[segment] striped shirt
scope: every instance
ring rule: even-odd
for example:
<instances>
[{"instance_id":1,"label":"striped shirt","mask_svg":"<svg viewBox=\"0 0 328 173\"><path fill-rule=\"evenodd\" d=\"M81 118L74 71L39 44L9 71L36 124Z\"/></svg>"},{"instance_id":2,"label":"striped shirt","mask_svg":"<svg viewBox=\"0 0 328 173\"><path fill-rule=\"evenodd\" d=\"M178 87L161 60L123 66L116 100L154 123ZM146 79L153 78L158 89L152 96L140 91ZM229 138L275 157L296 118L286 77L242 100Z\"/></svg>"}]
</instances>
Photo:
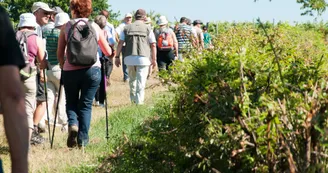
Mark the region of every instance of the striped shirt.
<instances>
[{"instance_id":1,"label":"striped shirt","mask_svg":"<svg viewBox=\"0 0 328 173\"><path fill-rule=\"evenodd\" d=\"M43 34L43 35L46 39L47 48L48 56L48 62L52 65L57 65L59 63L57 57L57 50L58 40L60 33L60 29L54 28L53 29L44 31Z\"/></svg>"},{"instance_id":2,"label":"striped shirt","mask_svg":"<svg viewBox=\"0 0 328 173\"><path fill-rule=\"evenodd\" d=\"M182 23L183 24L179 24L178 29L175 30L176 35L178 43L178 46L179 52L183 52L190 51L190 50L192 47L191 41L192 35L192 30L191 26L187 25Z\"/></svg>"}]
</instances>

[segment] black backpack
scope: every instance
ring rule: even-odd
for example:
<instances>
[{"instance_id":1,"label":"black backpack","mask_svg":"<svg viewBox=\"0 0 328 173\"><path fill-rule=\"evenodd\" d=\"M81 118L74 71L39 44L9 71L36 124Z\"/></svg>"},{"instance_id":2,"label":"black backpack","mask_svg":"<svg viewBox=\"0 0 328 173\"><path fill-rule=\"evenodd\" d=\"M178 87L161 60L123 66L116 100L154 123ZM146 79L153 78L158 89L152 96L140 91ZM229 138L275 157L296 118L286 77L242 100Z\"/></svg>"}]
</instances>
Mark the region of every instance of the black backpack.
<instances>
[{"instance_id":1,"label":"black backpack","mask_svg":"<svg viewBox=\"0 0 328 173\"><path fill-rule=\"evenodd\" d=\"M87 22L83 20L80 20L76 22L72 20L68 22L71 26L68 33L67 46L67 59L70 64L80 66L90 66L94 64L97 60L98 43L95 29L91 26L92 22L90 21ZM84 21L85 25L79 25L77 24Z\"/></svg>"},{"instance_id":2,"label":"black backpack","mask_svg":"<svg viewBox=\"0 0 328 173\"><path fill-rule=\"evenodd\" d=\"M16 34L16 40L18 41L19 45L19 46L21 50L22 55L23 55L26 66L22 69L20 71L20 75L22 80L25 80L32 76L36 74L36 69L33 69L32 67L33 63L32 65L30 61L30 57L28 54L28 43L27 41L29 37L33 35L38 35L34 32L30 31L17 31Z\"/></svg>"}]
</instances>

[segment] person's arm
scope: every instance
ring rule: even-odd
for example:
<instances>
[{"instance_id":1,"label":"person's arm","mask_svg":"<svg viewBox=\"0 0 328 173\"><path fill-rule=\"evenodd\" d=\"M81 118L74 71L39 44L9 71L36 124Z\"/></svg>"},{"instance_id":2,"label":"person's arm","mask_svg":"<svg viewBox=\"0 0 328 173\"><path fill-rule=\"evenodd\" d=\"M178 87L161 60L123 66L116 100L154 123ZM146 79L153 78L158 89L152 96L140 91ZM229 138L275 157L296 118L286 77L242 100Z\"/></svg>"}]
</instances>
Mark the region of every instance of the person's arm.
<instances>
[{"instance_id":1,"label":"person's arm","mask_svg":"<svg viewBox=\"0 0 328 173\"><path fill-rule=\"evenodd\" d=\"M157 61L156 57L157 53L156 42L156 38L153 31L151 31L149 35L149 40L148 40L150 45L151 51L151 61L152 59L151 63L153 70L156 67Z\"/></svg>"},{"instance_id":2,"label":"person's arm","mask_svg":"<svg viewBox=\"0 0 328 173\"><path fill-rule=\"evenodd\" d=\"M120 33L120 39L118 43L116 52L115 61L115 65L118 67L121 65L120 54L122 50L123 45L125 41L124 42L125 38L125 35L123 31Z\"/></svg>"},{"instance_id":3,"label":"person's arm","mask_svg":"<svg viewBox=\"0 0 328 173\"><path fill-rule=\"evenodd\" d=\"M21 81L20 82L19 70L16 66L10 65L12 66L0 66L0 83L7 85L0 85L0 100L3 112L5 131L8 141L10 149L12 165L12 173L28 173L28 158L29 136L29 130L27 120L27 115L25 111L25 96Z\"/></svg>"},{"instance_id":4,"label":"person's arm","mask_svg":"<svg viewBox=\"0 0 328 173\"><path fill-rule=\"evenodd\" d=\"M37 38L36 40L38 48L37 55L37 61L40 65L39 64L40 69L44 69L46 68L45 53L44 43L42 39L38 37Z\"/></svg>"},{"instance_id":5,"label":"person's arm","mask_svg":"<svg viewBox=\"0 0 328 173\"><path fill-rule=\"evenodd\" d=\"M61 30L58 40L57 53L57 58L61 68L63 68L64 62L65 62L64 58L66 45L67 43L66 44L65 34L65 30L66 26L64 27L62 27Z\"/></svg>"},{"instance_id":6,"label":"person's arm","mask_svg":"<svg viewBox=\"0 0 328 173\"><path fill-rule=\"evenodd\" d=\"M176 35L172 30L173 42L174 44L175 56L178 57L178 52L179 54L178 49L178 43Z\"/></svg>"}]
</instances>

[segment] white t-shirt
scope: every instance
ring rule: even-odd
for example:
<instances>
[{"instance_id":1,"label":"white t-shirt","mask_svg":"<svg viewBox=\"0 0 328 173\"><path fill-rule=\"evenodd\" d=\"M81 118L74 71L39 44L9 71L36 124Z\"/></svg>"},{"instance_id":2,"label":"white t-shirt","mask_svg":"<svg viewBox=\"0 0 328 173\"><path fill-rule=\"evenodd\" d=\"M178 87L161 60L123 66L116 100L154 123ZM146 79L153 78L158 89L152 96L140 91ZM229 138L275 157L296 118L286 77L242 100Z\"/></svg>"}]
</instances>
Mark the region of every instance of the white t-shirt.
<instances>
[{"instance_id":1,"label":"white t-shirt","mask_svg":"<svg viewBox=\"0 0 328 173\"><path fill-rule=\"evenodd\" d=\"M124 63L129 66L140 65L145 65L147 66L151 64L150 57L138 56L131 55L124 58ZM156 43L156 39L154 34L152 30L149 34L148 39L149 44ZM123 29L120 33L120 40L124 41L125 39L125 35L123 31Z\"/></svg>"}]
</instances>

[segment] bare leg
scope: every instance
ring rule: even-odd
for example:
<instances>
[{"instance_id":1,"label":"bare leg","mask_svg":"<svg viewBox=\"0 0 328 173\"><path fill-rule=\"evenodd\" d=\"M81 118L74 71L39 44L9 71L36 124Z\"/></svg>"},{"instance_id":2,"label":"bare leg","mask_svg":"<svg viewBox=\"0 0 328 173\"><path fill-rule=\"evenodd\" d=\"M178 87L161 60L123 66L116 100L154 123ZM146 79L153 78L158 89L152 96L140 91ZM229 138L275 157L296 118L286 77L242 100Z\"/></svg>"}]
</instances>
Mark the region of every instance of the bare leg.
<instances>
[{"instance_id":1,"label":"bare leg","mask_svg":"<svg viewBox=\"0 0 328 173\"><path fill-rule=\"evenodd\" d=\"M42 118L45 114L46 110L46 102L39 102L38 100L37 105L36 110L35 110L33 119L34 125L38 125Z\"/></svg>"}]
</instances>

